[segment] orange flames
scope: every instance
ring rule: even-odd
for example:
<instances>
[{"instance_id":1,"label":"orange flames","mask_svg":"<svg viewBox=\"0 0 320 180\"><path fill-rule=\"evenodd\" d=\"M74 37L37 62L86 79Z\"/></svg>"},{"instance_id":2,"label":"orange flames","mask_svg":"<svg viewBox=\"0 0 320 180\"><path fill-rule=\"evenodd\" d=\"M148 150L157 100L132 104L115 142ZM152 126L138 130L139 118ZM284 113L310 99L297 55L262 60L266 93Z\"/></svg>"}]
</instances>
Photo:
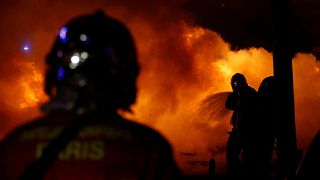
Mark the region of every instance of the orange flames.
<instances>
[{"instance_id":1,"label":"orange flames","mask_svg":"<svg viewBox=\"0 0 320 180\"><path fill-rule=\"evenodd\" d=\"M189 173L198 173L207 171L208 160L212 157L216 158L218 163L217 170L223 170L225 158L224 151L227 133L230 129L229 122L229 116L228 112L217 114L214 119L209 119L202 114L200 109L202 101L208 96L217 93L222 92L231 91L230 82L231 77L234 73L239 72L244 73L247 77L249 83L257 89L263 78L272 74L272 55L265 50L253 48L236 52L230 51L228 44L222 40L218 34L212 31L198 27L189 26L185 23L181 23L177 26L174 26L166 32L148 32L154 34L156 44L160 38L161 49L159 53L148 54L149 51L155 51L152 47L144 47L142 36L136 35L142 67L142 71L139 78L139 91L137 103L133 107L136 119L160 131L173 144L177 160L182 169ZM212 108L224 108L224 101L221 101Z\"/></svg>"},{"instance_id":2,"label":"orange flames","mask_svg":"<svg viewBox=\"0 0 320 180\"><path fill-rule=\"evenodd\" d=\"M9 114L7 115L11 122L6 124L6 131L7 131L31 118L35 117L40 114L38 107L40 103L45 101L46 99L45 93L43 91L43 77L39 67L36 66L35 62L19 60L13 60L12 66L9 68L12 68L12 74L8 74L9 81L2 85L0 90L2 95L3 109ZM16 75L18 72L18 76ZM10 76L12 76L10 80Z\"/></svg>"},{"instance_id":3,"label":"orange flames","mask_svg":"<svg viewBox=\"0 0 320 180\"><path fill-rule=\"evenodd\" d=\"M38 106L40 102L44 100L43 88L40 86L43 82L43 77L41 73L35 68L34 63L30 62L25 64L24 67L27 67L28 71L31 72L31 76L22 76L19 85L20 85L23 92L16 96L17 98L18 109L21 110Z\"/></svg>"},{"instance_id":4,"label":"orange flames","mask_svg":"<svg viewBox=\"0 0 320 180\"><path fill-rule=\"evenodd\" d=\"M216 32L198 27L189 26L185 23L175 25L166 32L149 31L149 35L153 33L154 41L145 47L143 36L136 34L142 67L142 71L139 78L139 89L138 100L134 107L135 117L144 123L158 130L166 136L173 145L179 165L185 172L192 173L207 172L207 161L213 156L217 161L217 171L225 171L225 154L220 152L225 148L227 133L230 129L228 113L222 114L218 112L214 119L208 119L199 108L203 108L202 101L210 95L221 92L231 91L230 82L231 76L238 71L246 75L249 85L257 89L264 78L273 74L272 54L261 48L254 48L246 49L235 52L230 50L229 46ZM316 120L320 118L316 103L320 103L320 88L319 71L320 63L316 61L314 56L307 54L297 54L293 61L295 87L297 136L299 147L305 149L313 136L320 127L320 123ZM160 53L150 53L158 49L149 45L153 43L161 47ZM224 106L222 99L211 108L220 108Z\"/></svg>"},{"instance_id":5,"label":"orange flames","mask_svg":"<svg viewBox=\"0 0 320 180\"><path fill-rule=\"evenodd\" d=\"M206 173L208 160L213 156L217 162L217 171L223 171L225 167L225 158L224 151L227 135L230 128L228 112L218 113L213 120L201 114L202 101L211 95L232 90L229 83L232 75L237 72L243 73L251 86L257 89L263 78L272 74L272 54L263 49L251 48L235 52L231 51L228 44L215 32L204 28L191 26L183 22L168 26L164 29L154 28L150 23L140 20L127 22L135 37L141 66L141 71L138 81L138 96L136 104L132 108L134 112L133 118L140 122L158 130L166 137L173 146L177 161L184 172L193 173ZM320 100L320 64L316 61L314 56L307 54L298 54L293 61L294 73L296 109L296 118L298 141L299 146L305 148L314 134L320 128L318 107ZM4 107L12 114L11 123L7 123L5 128L10 129L39 114L37 110L38 104L46 100L43 90L42 68L36 66L34 62L25 62L16 60L12 69L18 69L19 77L1 87L0 91L7 100ZM220 108L224 106L222 97L213 108ZM18 123L15 118L20 119Z\"/></svg>"}]
</instances>

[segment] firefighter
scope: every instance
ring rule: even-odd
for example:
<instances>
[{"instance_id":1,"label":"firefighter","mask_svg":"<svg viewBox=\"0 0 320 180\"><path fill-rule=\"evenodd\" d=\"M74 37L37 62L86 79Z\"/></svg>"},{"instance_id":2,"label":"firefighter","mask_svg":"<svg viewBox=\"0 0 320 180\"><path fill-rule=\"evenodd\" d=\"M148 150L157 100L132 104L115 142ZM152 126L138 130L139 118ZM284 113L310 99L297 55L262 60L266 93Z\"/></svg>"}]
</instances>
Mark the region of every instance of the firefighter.
<instances>
[{"instance_id":1,"label":"firefighter","mask_svg":"<svg viewBox=\"0 0 320 180\"><path fill-rule=\"evenodd\" d=\"M253 145L255 140L252 138L254 135L254 129L256 114L257 93L256 90L249 86L244 75L239 73L237 73L232 76L231 85L233 92L229 94L225 104L226 108L233 111L231 121L232 129L229 135L227 143L226 156L227 162L228 174L232 176L247 175L252 172L254 158Z\"/></svg>"},{"instance_id":2,"label":"firefighter","mask_svg":"<svg viewBox=\"0 0 320 180\"><path fill-rule=\"evenodd\" d=\"M267 176L270 174L271 166L271 162L273 154L274 149L276 146L277 123L276 120L276 97L275 80L274 76L269 76L264 78L260 85L258 90L259 100L259 108L260 118L264 125L260 127L259 135L261 140L259 141L258 152L259 153L258 160L259 162L258 167L260 167L260 174Z\"/></svg>"},{"instance_id":3,"label":"firefighter","mask_svg":"<svg viewBox=\"0 0 320 180\"><path fill-rule=\"evenodd\" d=\"M61 27L51 50L46 58L47 68L45 79L45 90L51 100L42 107L45 115L16 129L2 141L0 149L0 180L23 179L140 179L178 179L181 173L176 165L170 144L157 132L147 127L126 119L119 115L119 110L131 112L130 107L136 100L136 79L139 72L139 67L137 63L135 46L130 32L122 23L106 15L101 10L94 13L78 17Z\"/></svg>"}]
</instances>

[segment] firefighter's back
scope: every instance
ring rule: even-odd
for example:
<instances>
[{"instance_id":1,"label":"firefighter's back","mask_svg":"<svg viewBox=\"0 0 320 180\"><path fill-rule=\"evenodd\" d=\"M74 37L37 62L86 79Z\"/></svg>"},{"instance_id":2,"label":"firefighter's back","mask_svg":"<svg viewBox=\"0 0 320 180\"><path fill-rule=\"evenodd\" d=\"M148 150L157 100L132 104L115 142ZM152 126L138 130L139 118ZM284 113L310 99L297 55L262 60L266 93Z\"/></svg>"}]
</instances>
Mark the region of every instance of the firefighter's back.
<instances>
[{"instance_id":1,"label":"firefighter's back","mask_svg":"<svg viewBox=\"0 0 320 180\"><path fill-rule=\"evenodd\" d=\"M163 137L155 131L142 125L124 119L119 116L108 117L101 114L93 114L90 118L87 124L84 125L59 153L56 159L46 173L45 179L166 179L178 172L171 154L171 147ZM73 123L78 118L72 115L61 113L57 113L37 120L18 129L9 135L1 145L0 169L1 173L1 179L18 179L30 164L41 157L48 144L62 132L64 128Z\"/></svg>"}]
</instances>

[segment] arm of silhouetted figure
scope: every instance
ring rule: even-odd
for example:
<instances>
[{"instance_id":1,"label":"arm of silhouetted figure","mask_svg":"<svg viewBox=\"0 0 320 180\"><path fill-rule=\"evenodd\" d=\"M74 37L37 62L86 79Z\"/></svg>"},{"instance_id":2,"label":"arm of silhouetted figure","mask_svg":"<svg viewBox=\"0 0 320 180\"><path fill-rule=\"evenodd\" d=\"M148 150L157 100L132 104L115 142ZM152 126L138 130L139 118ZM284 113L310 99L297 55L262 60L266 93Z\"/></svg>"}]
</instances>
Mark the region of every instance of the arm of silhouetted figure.
<instances>
[{"instance_id":1,"label":"arm of silhouetted figure","mask_svg":"<svg viewBox=\"0 0 320 180\"><path fill-rule=\"evenodd\" d=\"M230 94L229 94L225 103L225 107L230 110L234 110L233 111L237 109L237 105L238 105L237 101L237 97L236 93L232 93Z\"/></svg>"}]
</instances>

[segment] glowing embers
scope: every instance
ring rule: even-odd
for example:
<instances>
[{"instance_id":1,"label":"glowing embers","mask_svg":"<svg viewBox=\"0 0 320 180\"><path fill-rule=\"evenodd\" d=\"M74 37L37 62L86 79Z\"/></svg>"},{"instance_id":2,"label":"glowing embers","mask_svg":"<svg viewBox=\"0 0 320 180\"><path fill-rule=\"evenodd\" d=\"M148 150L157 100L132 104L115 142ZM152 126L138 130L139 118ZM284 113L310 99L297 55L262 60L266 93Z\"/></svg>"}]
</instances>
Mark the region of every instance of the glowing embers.
<instances>
[{"instance_id":1,"label":"glowing embers","mask_svg":"<svg viewBox=\"0 0 320 180\"><path fill-rule=\"evenodd\" d=\"M79 66L79 64L83 63L84 62L88 59L89 55L87 52L83 52L79 53L80 52L76 52L71 56L69 66L72 69L74 69Z\"/></svg>"}]
</instances>

